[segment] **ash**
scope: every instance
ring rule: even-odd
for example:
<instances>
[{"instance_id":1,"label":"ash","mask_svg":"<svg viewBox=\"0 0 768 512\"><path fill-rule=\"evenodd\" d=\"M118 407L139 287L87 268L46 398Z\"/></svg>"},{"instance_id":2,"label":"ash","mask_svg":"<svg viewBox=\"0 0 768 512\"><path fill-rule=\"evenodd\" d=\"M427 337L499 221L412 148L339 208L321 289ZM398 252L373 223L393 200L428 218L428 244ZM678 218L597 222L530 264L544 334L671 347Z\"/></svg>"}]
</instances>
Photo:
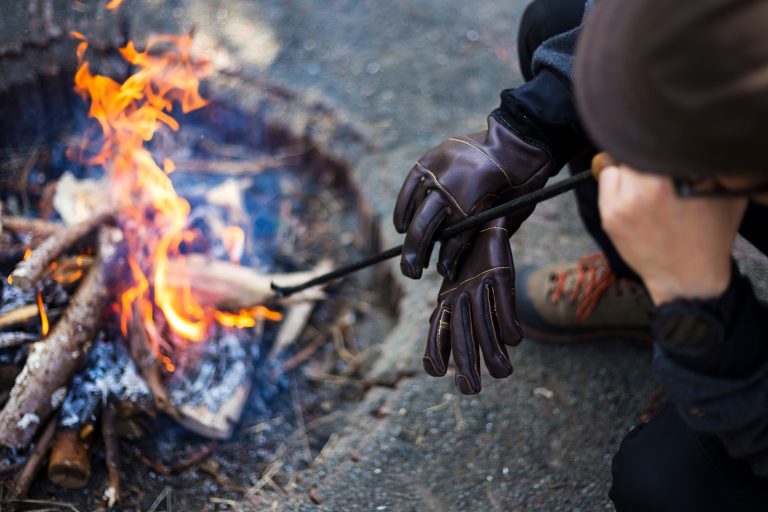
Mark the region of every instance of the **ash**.
<instances>
[{"instance_id":1,"label":"ash","mask_svg":"<svg viewBox=\"0 0 768 512\"><path fill-rule=\"evenodd\" d=\"M250 357L244 347L244 334L219 328L217 333L207 343L190 343L176 359L177 368L167 386L172 404L204 405L215 412L230 397L233 391L250 379L253 367Z\"/></svg>"},{"instance_id":2,"label":"ash","mask_svg":"<svg viewBox=\"0 0 768 512\"><path fill-rule=\"evenodd\" d=\"M60 426L70 428L79 428L88 423L94 423L107 401L112 397L122 400L136 401L143 397L150 397L150 391L141 377L135 364L129 356L122 342L107 342L103 330L88 357L83 369L72 379L70 388L62 405Z\"/></svg>"}]
</instances>

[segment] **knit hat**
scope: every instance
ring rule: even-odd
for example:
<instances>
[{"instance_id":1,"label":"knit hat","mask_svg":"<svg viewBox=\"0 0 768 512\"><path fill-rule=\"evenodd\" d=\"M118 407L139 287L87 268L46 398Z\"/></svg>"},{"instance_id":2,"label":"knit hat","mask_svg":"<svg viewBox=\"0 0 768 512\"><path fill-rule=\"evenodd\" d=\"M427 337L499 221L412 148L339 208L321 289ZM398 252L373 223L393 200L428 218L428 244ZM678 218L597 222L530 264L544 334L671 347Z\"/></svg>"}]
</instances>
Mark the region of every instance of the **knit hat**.
<instances>
[{"instance_id":1,"label":"knit hat","mask_svg":"<svg viewBox=\"0 0 768 512\"><path fill-rule=\"evenodd\" d=\"M610 153L616 160L641 170L688 178L702 178L717 175L768 175L768 0L598 0L585 19L577 46L573 72L574 91L580 117L597 147Z\"/></svg>"}]
</instances>

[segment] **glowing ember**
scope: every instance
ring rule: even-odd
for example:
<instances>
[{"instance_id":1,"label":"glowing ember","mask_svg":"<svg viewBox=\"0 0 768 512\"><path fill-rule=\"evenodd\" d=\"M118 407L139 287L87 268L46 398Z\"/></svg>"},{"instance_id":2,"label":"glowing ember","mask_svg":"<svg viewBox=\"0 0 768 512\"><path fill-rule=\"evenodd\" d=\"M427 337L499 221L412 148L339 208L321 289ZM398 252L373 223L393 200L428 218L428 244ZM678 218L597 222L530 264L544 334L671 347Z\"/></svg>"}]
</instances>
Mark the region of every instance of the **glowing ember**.
<instances>
[{"instance_id":1,"label":"glowing ember","mask_svg":"<svg viewBox=\"0 0 768 512\"><path fill-rule=\"evenodd\" d=\"M80 40L77 51L79 67L75 77L75 90L90 102L89 116L98 122L103 136L97 154L87 159L89 163L103 166L107 171L111 203L118 214L119 221L126 235L132 279L120 293L121 326L125 334L134 314L138 314L156 349L163 341L157 331L153 317L155 306L160 309L170 328L183 339L199 341L206 337L213 322L217 321L226 326L245 327L254 325L256 317L279 321L280 315L261 306L233 315L204 308L194 300L187 284L179 291L166 285L168 257L181 258L180 244L194 235L185 227L190 209L188 202L177 195L168 175L176 168L172 161L166 159L160 167L144 144L153 138L156 131L164 126L176 131L180 125L171 115L174 105L180 105L184 114L207 104L198 91L200 80L210 72L210 66L190 59L191 36L156 36L149 39L145 51L138 51L132 41L120 50L121 56L138 70L121 84L106 76L93 74L85 57L89 44L82 34L72 32L72 36ZM243 231L238 228L229 228L222 236L231 256L242 253ZM165 366L172 372L172 365L169 361Z\"/></svg>"}]
</instances>

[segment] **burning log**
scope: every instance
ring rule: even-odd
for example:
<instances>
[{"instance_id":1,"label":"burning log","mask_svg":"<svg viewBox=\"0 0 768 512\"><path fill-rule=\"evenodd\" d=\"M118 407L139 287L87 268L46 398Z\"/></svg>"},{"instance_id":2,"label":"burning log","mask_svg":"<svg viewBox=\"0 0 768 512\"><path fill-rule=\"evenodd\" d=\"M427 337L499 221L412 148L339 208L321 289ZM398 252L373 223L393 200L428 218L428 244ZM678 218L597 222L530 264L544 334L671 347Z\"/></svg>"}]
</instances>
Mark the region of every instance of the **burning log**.
<instances>
[{"instance_id":1,"label":"burning log","mask_svg":"<svg viewBox=\"0 0 768 512\"><path fill-rule=\"evenodd\" d=\"M30 289L41 278L52 262L63 253L100 226L111 221L113 214L108 211L95 216L88 220L72 226L62 228L48 238L33 251L28 259L21 262L12 273L10 277L12 284L23 289Z\"/></svg>"},{"instance_id":2,"label":"burning log","mask_svg":"<svg viewBox=\"0 0 768 512\"><path fill-rule=\"evenodd\" d=\"M91 472L91 435L82 436L78 429L58 429L50 457L47 474L49 479L55 484L68 489L83 489L90 480Z\"/></svg>"},{"instance_id":3,"label":"burning log","mask_svg":"<svg viewBox=\"0 0 768 512\"><path fill-rule=\"evenodd\" d=\"M170 412L171 408L170 402L167 391L161 380L160 367L147 335L139 309L135 303L134 306L130 331L128 339L130 355L133 361L138 367L151 393L156 408L161 411Z\"/></svg>"},{"instance_id":4,"label":"burning log","mask_svg":"<svg viewBox=\"0 0 768 512\"><path fill-rule=\"evenodd\" d=\"M13 448L19 448L28 445L41 423L59 404L64 397L60 389L66 385L81 362L95 334L108 298L108 292L105 282L117 255L116 245L123 236L119 231L103 229L99 241L98 260L82 283L73 297L70 305L63 317L44 340L33 345L24 368L17 378L8 401L0 414L0 444Z\"/></svg>"},{"instance_id":5,"label":"burning log","mask_svg":"<svg viewBox=\"0 0 768 512\"><path fill-rule=\"evenodd\" d=\"M312 271L270 275L257 272L252 269L219 260L214 260L198 255L190 255L183 259L176 259L168 262L167 282L170 287L181 289L188 285L197 301L203 306L208 306L227 311L236 311L276 301L275 295L270 283L274 282L282 286L289 286L300 283L331 270L331 261L324 260L317 264ZM291 299L296 301L317 300L323 296L317 289L295 295Z\"/></svg>"},{"instance_id":6,"label":"burning log","mask_svg":"<svg viewBox=\"0 0 768 512\"><path fill-rule=\"evenodd\" d=\"M251 388L252 380L252 370L251 361L236 333L228 332L214 341L189 346L178 362L177 370L168 385L171 401L174 407L174 417L181 424L193 432L214 439L226 439L230 437L241 414Z\"/></svg>"}]
</instances>

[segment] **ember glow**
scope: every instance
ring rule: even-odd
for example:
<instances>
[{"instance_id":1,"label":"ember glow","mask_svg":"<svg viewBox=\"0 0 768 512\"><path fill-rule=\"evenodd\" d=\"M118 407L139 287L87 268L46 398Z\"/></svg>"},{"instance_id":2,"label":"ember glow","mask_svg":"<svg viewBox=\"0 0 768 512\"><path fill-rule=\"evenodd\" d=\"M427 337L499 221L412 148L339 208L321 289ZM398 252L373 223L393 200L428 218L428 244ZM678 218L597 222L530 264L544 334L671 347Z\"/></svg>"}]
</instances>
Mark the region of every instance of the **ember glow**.
<instances>
[{"instance_id":1,"label":"ember glow","mask_svg":"<svg viewBox=\"0 0 768 512\"><path fill-rule=\"evenodd\" d=\"M182 288L166 286L166 278L169 258L183 259L179 244L195 235L185 228L191 205L177 194L168 175L175 170L174 162L166 160L160 165L145 145L163 126L177 132L179 124L171 114L177 104L185 114L208 104L199 94L199 81L210 72L209 64L194 61L190 56L192 36L156 36L148 39L145 51L138 51L133 42L120 49L121 56L137 70L122 83L102 75L93 74L89 63L85 58L89 44L82 34L72 32L72 36L80 40L77 51L79 68L75 76L75 90L90 103L89 115L98 122L102 135L97 155L88 157L87 162L105 168L109 186L110 202L126 235L132 279L120 293L121 327L126 334L135 314L148 333L155 348L166 345L158 331L153 315L159 307L167 324L177 335L170 338L198 341L205 339L213 322L239 327L254 325L256 317L279 320L281 315L262 307L234 314L212 310L197 303L191 293L188 281ZM236 254L243 241L236 234L240 228L227 229L225 244Z\"/></svg>"}]
</instances>

